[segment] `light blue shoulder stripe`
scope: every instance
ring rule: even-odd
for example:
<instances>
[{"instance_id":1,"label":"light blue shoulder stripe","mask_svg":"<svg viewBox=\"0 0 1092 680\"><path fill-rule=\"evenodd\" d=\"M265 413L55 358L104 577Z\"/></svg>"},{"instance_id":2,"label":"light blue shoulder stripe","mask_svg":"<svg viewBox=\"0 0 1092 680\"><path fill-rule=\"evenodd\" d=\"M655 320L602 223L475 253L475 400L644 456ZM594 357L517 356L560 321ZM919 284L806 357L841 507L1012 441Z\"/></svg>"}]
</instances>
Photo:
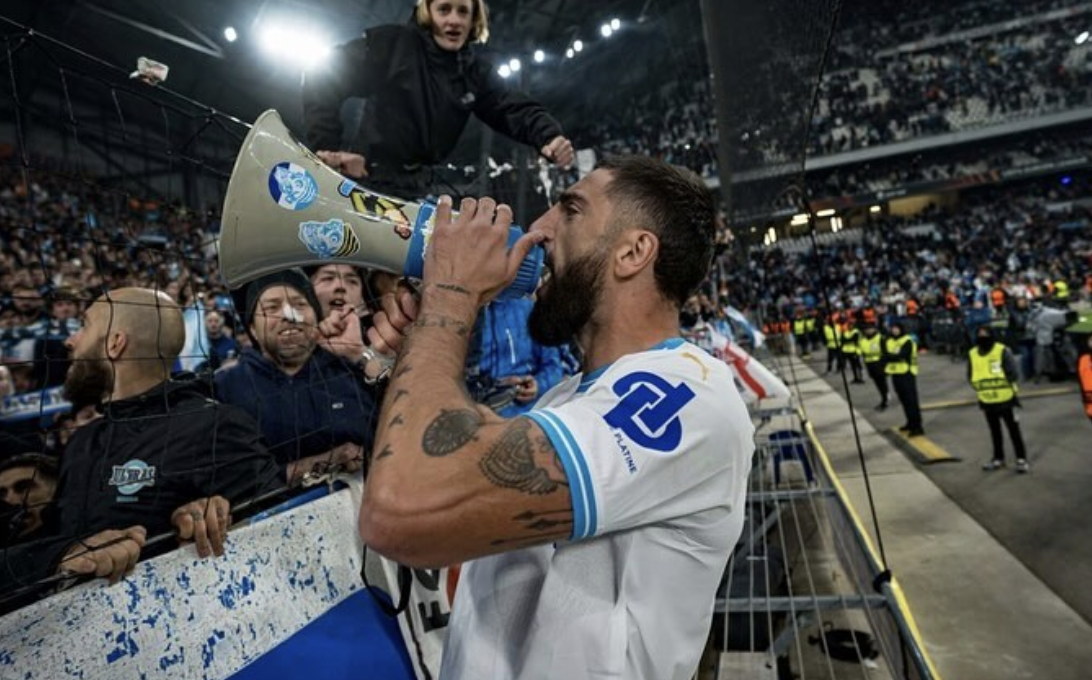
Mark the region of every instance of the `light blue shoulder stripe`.
<instances>
[{"instance_id":1,"label":"light blue shoulder stripe","mask_svg":"<svg viewBox=\"0 0 1092 680\"><path fill-rule=\"evenodd\" d=\"M573 528L571 539L576 540L594 535L596 523L596 509L591 478L583 454L571 433L561 420L554 415L543 411L535 411L523 415L530 418L540 426L549 438L556 451L568 478L573 510Z\"/></svg>"}]
</instances>

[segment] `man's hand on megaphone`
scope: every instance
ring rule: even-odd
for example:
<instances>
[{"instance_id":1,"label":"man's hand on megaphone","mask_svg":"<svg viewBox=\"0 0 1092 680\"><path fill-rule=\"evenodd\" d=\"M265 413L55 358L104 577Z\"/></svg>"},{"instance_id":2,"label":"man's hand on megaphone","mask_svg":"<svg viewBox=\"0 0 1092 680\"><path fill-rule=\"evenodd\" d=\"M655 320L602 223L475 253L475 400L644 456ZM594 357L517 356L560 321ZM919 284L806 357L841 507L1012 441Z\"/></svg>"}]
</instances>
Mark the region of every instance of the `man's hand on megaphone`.
<instances>
[{"instance_id":1,"label":"man's hand on megaphone","mask_svg":"<svg viewBox=\"0 0 1092 680\"><path fill-rule=\"evenodd\" d=\"M507 245L513 216L511 208L488 197L478 199L464 198L461 203L458 217L452 220L452 198L445 195L440 198L436 212L435 225L424 264L423 281L426 288L433 287L464 295L475 305L484 305L505 289L518 275L521 264L532 248L545 238L538 232L525 234L509 249Z\"/></svg>"},{"instance_id":2,"label":"man's hand on megaphone","mask_svg":"<svg viewBox=\"0 0 1092 680\"><path fill-rule=\"evenodd\" d=\"M341 174L345 176L358 179L368 176L365 159L363 155L350 152L321 150L315 153L322 161Z\"/></svg>"}]
</instances>

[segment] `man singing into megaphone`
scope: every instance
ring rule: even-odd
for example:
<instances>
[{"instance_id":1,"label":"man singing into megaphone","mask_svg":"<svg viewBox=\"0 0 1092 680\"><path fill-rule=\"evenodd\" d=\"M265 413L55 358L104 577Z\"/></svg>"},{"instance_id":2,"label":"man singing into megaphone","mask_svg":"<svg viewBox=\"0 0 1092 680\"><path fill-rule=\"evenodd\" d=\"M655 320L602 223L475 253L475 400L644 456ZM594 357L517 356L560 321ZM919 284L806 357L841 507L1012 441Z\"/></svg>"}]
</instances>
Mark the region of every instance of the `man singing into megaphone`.
<instances>
[{"instance_id":1,"label":"man singing into megaphone","mask_svg":"<svg viewBox=\"0 0 1092 680\"><path fill-rule=\"evenodd\" d=\"M344 175L366 182L369 189L405 198L422 198L433 192L432 167L445 161L454 149L471 114L504 135L535 148L545 158L565 167L574 161L574 150L557 120L540 104L506 87L492 63L471 49L469 43L485 43L489 36L488 11L484 0L418 0L411 24L371 27L362 37L335 48L329 60L304 75L303 107L308 145L326 163ZM340 116L341 103L352 96L368 99L358 132L345 144Z\"/></svg>"},{"instance_id":2,"label":"man singing into megaphone","mask_svg":"<svg viewBox=\"0 0 1092 680\"><path fill-rule=\"evenodd\" d=\"M463 200L454 220L451 197L442 197L425 263L420 297L387 295L368 337L375 348L400 350L383 405L359 521L362 538L374 550L411 567L433 567L466 561L456 595L440 675L446 680L613 677L654 680L685 680L693 676L709 632L716 589L743 525L745 489L753 451L753 426L727 366L679 337L679 308L705 277L714 253L714 203L707 188L695 174L643 156L608 160L573 187L508 251L511 209L488 198ZM548 391L528 414L505 420L469 399L463 384L469 333L480 308L514 280L521 260L536 243L545 247L553 276L539 290L530 321L532 337L546 345L574 339L584 351L583 371Z\"/></svg>"}]
</instances>

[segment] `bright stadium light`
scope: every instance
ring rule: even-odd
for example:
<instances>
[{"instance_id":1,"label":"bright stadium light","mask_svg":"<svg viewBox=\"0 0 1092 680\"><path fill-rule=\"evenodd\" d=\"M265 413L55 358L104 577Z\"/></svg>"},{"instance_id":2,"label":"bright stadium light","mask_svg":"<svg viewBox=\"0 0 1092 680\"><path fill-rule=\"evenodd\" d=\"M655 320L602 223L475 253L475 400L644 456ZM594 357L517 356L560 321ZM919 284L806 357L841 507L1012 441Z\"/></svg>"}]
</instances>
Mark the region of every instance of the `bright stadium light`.
<instances>
[{"instance_id":1,"label":"bright stadium light","mask_svg":"<svg viewBox=\"0 0 1092 680\"><path fill-rule=\"evenodd\" d=\"M308 67L321 63L330 54L332 42L317 34L277 25L264 27L260 37L261 46L269 55L280 60L288 59L301 66Z\"/></svg>"},{"instance_id":2,"label":"bright stadium light","mask_svg":"<svg viewBox=\"0 0 1092 680\"><path fill-rule=\"evenodd\" d=\"M600 32L602 36L606 38L612 36L613 30L609 24L603 24L600 28Z\"/></svg>"},{"instance_id":3,"label":"bright stadium light","mask_svg":"<svg viewBox=\"0 0 1092 680\"><path fill-rule=\"evenodd\" d=\"M808 215L804 213L800 213L795 215L794 215L791 221L791 225L796 226L804 225L808 223Z\"/></svg>"},{"instance_id":4,"label":"bright stadium light","mask_svg":"<svg viewBox=\"0 0 1092 680\"><path fill-rule=\"evenodd\" d=\"M575 53L573 47L572 49L571 47L567 49L565 54L567 58L571 59L573 58Z\"/></svg>"},{"instance_id":5,"label":"bright stadium light","mask_svg":"<svg viewBox=\"0 0 1092 680\"><path fill-rule=\"evenodd\" d=\"M620 29L621 21L617 18L612 18L609 23L612 30L617 31Z\"/></svg>"},{"instance_id":6,"label":"bright stadium light","mask_svg":"<svg viewBox=\"0 0 1092 680\"><path fill-rule=\"evenodd\" d=\"M834 216L837 212L833 209L826 209L820 211L816 213L816 216L822 218Z\"/></svg>"},{"instance_id":7,"label":"bright stadium light","mask_svg":"<svg viewBox=\"0 0 1092 680\"><path fill-rule=\"evenodd\" d=\"M514 73L518 72L521 68L521 61L517 58L513 58L509 61L508 66L511 72Z\"/></svg>"},{"instance_id":8,"label":"bright stadium light","mask_svg":"<svg viewBox=\"0 0 1092 680\"><path fill-rule=\"evenodd\" d=\"M533 55L533 60L537 63L542 63L545 59L545 52L540 49L536 49Z\"/></svg>"},{"instance_id":9,"label":"bright stadium light","mask_svg":"<svg viewBox=\"0 0 1092 680\"><path fill-rule=\"evenodd\" d=\"M576 53L581 52L584 46L582 41L578 39L573 42L572 48Z\"/></svg>"},{"instance_id":10,"label":"bright stadium light","mask_svg":"<svg viewBox=\"0 0 1092 680\"><path fill-rule=\"evenodd\" d=\"M1084 31L1075 38L1075 42L1077 45L1081 45L1089 39L1090 35L1089 31Z\"/></svg>"},{"instance_id":11,"label":"bright stadium light","mask_svg":"<svg viewBox=\"0 0 1092 680\"><path fill-rule=\"evenodd\" d=\"M874 205L870 207L870 213L875 214L882 212L882 207L878 205Z\"/></svg>"},{"instance_id":12,"label":"bright stadium light","mask_svg":"<svg viewBox=\"0 0 1092 680\"><path fill-rule=\"evenodd\" d=\"M511 67L507 64L502 64L498 69L498 74L503 78L507 78L511 76L512 72Z\"/></svg>"},{"instance_id":13,"label":"bright stadium light","mask_svg":"<svg viewBox=\"0 0 1092 680\"><path fill-rule=\"evenodd\" d=\"M233 27L229 26L224 29L224 35L225 39L229 42L235 42L239 36L236 31Z\"/></svg>"}]
</instances>

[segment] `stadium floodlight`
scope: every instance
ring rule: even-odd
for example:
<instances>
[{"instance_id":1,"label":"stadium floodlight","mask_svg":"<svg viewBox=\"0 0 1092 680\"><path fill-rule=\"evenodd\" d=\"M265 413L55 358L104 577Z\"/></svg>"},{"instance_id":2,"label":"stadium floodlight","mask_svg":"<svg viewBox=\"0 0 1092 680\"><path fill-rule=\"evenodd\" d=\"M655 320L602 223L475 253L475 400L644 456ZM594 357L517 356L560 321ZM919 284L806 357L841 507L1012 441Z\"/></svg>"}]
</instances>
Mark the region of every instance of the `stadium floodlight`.
<instances>
[{"instance_id":1,"label":"stadium floodlight","mask_svg":"<svg viewBox=\"0 0 1092 680\"><path fill-rule=\"evenodd\" d=\"M603 24L600 28L600 32L603 37L607 38L611 36L613 32L613 30L609 24Z\"/></svg>"},{"instance_id":2,"label":"stadium floodlight","mask_svg":"<svg viewBox=\"0 0 1092 680\"><path fill-rule=\"evenodd\" d=\"M804 213L800 213L793 216L791 221L791 225L796 226L804 225L808 223L808 215Z\"/></svg>"},{"instance_id":3,"label":"stadium floodlight","mask_svg":"<svg viewBox=\"0 0 1092 680\"><path fill-rule=\"evenodd\" d=\"M609 23L609 25L613 31L619 31L621 23L618 18L612 18Z\"/></svg>"},{"instance_id":4,"label":"stadium floodlight","mask_svg":"<svg viewBox=\"0 0 1092 680\"><path fill-rule=\"evenodd\" d=\"M570 59L572 59L573 58L575 53L573 48L569 47L566 51L566 57Z\"/></svg>"},{"instance_id":5,"label":"stadium floodlight","mask_svg":"<svg viewBox=\"0 0 1092 680\"><path fill-rule=\"evenodd\" d=\"M816 213L816 216L822 218L834 216L837 212L833 209L825 209Z\"/></svg>"},{"instance_id":6,"label":"stadium floodlight","mask_svg":"<svg viewBox=\"0 0 1092 680\"><path fill-rule=\"evenodd\" d=\"M231 25L225 28L223 33L225 38L228 42L235 42L238 37L237 31Z\"/></svg>"},{"instance_id":7,"label":"stadium floodlight","mask_svg":"<svg viewBox=\"0 0 1092 680\"><path fill-rule=\"evenodd\" d=\"M508 64L502 64L497 71L499 75L503 78L509 78L512 74L512 70Z\"/></svg>"},{"instance_id":8,"label":"stadium floodlight","mask_svg":"<svg viewBox=\"0 0 1092 680\"><path fill-rule=\"evenodd\" d=\"M882 207L879 205L874 205L870 207L870 213L875 214L882 212Z\"/></svg>"},{"instance_id":9,"label":"stadium floodlight","mask_svg":"<svg viewBox=\"0 0 1092 680\"><path fill-rule=\"evenodd\" d=\"M584 46L581 40L578 39L573 42L572 49L576 52L581 52Z\"/></svg>"},{"instance_id":10,"label":"stadium floodlight","mask_svg":"<svg viewBox=\"0 0 1092 680\"><path fill-rule=\"evenodd\" d=\"M521 61L517 58L513 58L508 62L508 66L511 72L515 73L521 70Z\"/></svg>"},{"instance_id":11,"label":"stadium floodlight","mask_svg":"<svg viewBox=\"0 0 1092 680\"><path fill-rule=\"evenodd\" d=\"M317 65L326 59L330 53L332 42L315 33L284 26L273 24L265 27L261 32L260 41L263 50L270 56L282 61L288 60L300 66L309 67Z\"/></svg>"},{"instance_id":12,"label":"stadium floodlight","mask_svg":"<svg viewBox=\"0 0 1092 680\"><path fill-rule=\"evenodd\" d=\"M533 60L537 63L542 63L545 59L545 52L540 49L536 49L533 55Z\"/></svg>"},{"instance_id":13,"label":"stadium floodlight","mask_svg":"<svg viewBox=\"0 0 1092 680\"><path fill-rule=\"evenodd\" d=\"M836 233L842 230L843 226L842 218L835 217L830 220L831 232Z\"/></svg>"},{"instance_id":14,"label":"stadium floodlight","mask_svg":"<svg viewBox=\"0 0 1092 680\"><path fill-rule=\"evenodd\" d=\"M1089 39L1090 35L1089 31L1084 31L1075 38L1075 42L1077 45L1081 45Z\"/></svg>"}]
</instances>

